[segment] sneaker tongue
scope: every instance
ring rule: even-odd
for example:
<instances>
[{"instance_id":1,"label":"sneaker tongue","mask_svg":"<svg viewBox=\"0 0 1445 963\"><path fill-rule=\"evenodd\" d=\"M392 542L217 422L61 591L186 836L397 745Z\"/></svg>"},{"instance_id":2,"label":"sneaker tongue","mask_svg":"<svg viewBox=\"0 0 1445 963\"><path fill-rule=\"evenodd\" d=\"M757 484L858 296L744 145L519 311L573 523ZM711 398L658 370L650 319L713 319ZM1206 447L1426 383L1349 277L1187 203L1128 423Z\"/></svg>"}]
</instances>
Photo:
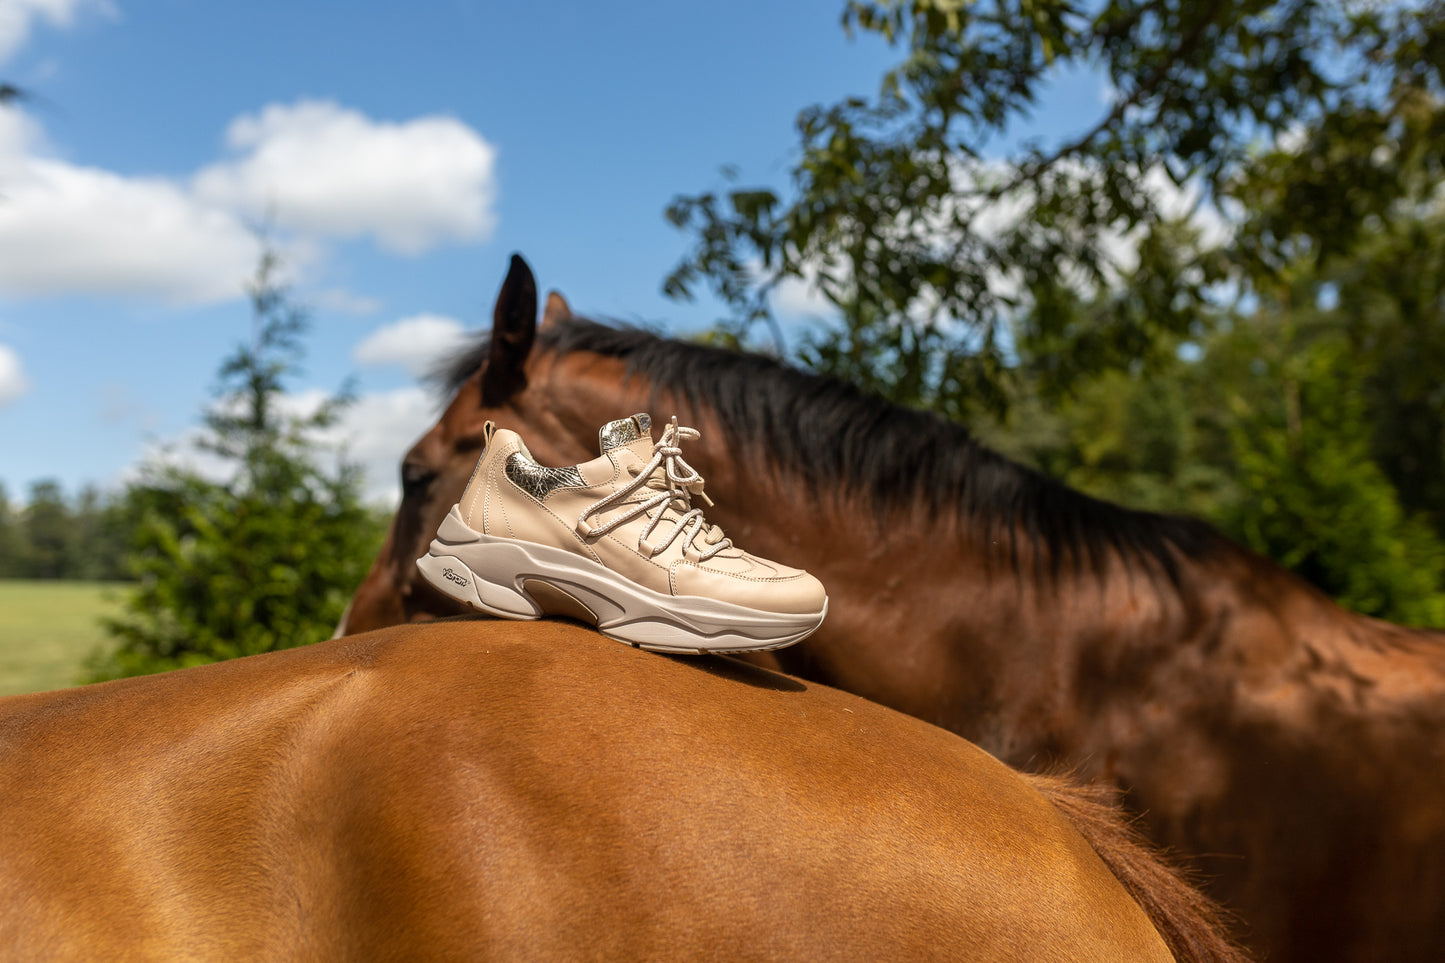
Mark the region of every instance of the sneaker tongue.
<instances>
[{"instance_id":1,"label":"sneaker tongue","mask_svg":"<svg viewBox=\"0 0 1445 963\"><path fill-rule=\"evenodd\" d=\"M642 439L646 439L648 451L647 456L651 456L651 417L645 413L638 413L629 417L616 420L605 424L599 431L599 442L600 452L604 454Z\"/></svg>"}]
</instances>

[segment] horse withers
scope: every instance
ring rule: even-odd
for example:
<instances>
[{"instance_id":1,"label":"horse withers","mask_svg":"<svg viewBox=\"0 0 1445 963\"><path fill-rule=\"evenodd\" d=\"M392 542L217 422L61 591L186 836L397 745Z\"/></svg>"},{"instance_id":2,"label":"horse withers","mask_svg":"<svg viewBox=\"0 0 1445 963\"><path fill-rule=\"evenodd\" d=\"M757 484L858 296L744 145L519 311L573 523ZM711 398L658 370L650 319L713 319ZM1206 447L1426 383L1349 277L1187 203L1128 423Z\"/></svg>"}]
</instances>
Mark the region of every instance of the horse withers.
<instances>
[{"instance_id":1,"label":"horse withers","mask_svg":"<svg viewBox=\"0 0 1445 963\"><path fill-rule=\"evenodd\" d=\"M549 297L539 330L536 282L517 258L497 299L492 330L446 372L449 407L402 461L403 498L386 545L353 599L348 625L353 631L458 612L419 577L414 566L475 465L486 420L520 432L539 462L560 467L596 457L597 426L640 410L679 418L703 432L686 453L716 504L706 514L747 550L811 571L828 587L830 614L815 636L762 662L852 692L958 732L1014 766L1060 766L1122 788L1149 834L1200 869L1212 893L1242 917L1247 942L1261 955L1281 963L1438 960L1445 929L1445 637L1349 614L1290 573L1193 521L1132 511L1086 497L980 447L962 428L925 413L904 410L762 357L717 350L575 318L560 295Z\"/></svg>"},{"instance_id":2,"label":"horse withers","mask_svg":"<svg viewBox=\"0 0 1445 963\"><path fill-rule=\"evenodd\" d=\"M1170 961L1167 934L1181 960L1237 960L1181 885L1123 836L1117 818L1057 781L1027 780L956 736L854 697L723 659L673 659L630 649L575 625L460 621L405 627L161 675L0 700L0 959L20 961L151 959L246 960L777 960Z\"/></svg>"}]
</instances>

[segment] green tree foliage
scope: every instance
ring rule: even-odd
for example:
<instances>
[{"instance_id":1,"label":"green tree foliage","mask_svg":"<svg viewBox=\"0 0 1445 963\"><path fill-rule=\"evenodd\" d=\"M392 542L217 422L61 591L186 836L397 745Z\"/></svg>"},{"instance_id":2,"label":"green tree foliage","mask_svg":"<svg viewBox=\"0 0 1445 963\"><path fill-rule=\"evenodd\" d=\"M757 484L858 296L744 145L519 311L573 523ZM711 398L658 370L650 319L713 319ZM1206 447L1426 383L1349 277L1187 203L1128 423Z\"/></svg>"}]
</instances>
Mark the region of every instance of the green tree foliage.
<instances>
[{"instance_id":1,"label":"green tree foliage","mask_svg":"<svg viewBox=\"0 0 1445 963\"><path fill-rule=\"evenodd\" d=\"M1316 343L1265 368L1264 378L1276 390L1269 402L1243 409L1231 426L1240 498L1222 513L1221 523L1252 547L1298 572L1351 609L1411 624L1445 626L1445 544L1422 519L1408 517L1387 477L1370 456L1369 427L1361 374L1344 341L1333 339Z\"/></svg>"},{"instance_id":2,"label":"green tree foliage","mask_svg":"<svg viewBox=\"0 0 1445 963\"><path fill-rule=\"evenodd\" d=\"M1088 492L1147 509L1201 515L1251 547L1285 564L1354 610L1410 624L1445 625L1445 537L1433 512L1440 504L1422 490L1412 503L1392 479L1392 457L1437 465L1439 448L1412 451L1401 439L1429 438L1445 420L1445 409L1430 365L1417 366L1425 347L1441 337L1438 298L1420 299L1418 284L1391 285L1397 260L1376 255L1392 246L1370 243L1350 258L1333 258L1323 270L1299 262L1278 273L1277 283L1243 309L1219 310L1214 332L1191 350L1152 369L1111 370L1080 382L1069 404L1056 404L1028 383L1028 358L1020 365L1023 381L1005 419L980 424L987 441ZM1415 224L1432 239L1419 238L1418 255L1439 245L1445 227L1428 217ZM1396 223L1387 234L1411 236L1415 231Z\"/></svg>"},{"instance_id":3,"label":"green tree foliage","mask_svg":"<svg viewBox=\"0 0 1445 963\"><path fill-rule=\"evenodd\" d=\"M1396 218L1383 222L1352 257L1334 259L1328 276L1351 347L1370 373L1364 388L1372 415L1371 435L1372 453L1398 490L1403 506L1429 520L1436 531L1445 537L1445 218L1437 214L1421 218Z\"/></svg>"},{"instance_id":4,"label":"green tree foliage","mask_svg":"<svg viewBox=\"0 0 1445 963\"><path fill-rule=\"evenodd\" d=\"M975 430L990 446L1090 494L1145 510L1170 513L1184 512L1220 522L1223 512L1239 498L1233 452L1226 421L1212 405L1217 402L1199 370L1202 366L1177 360L1148 372L1109 371L1080 383L1071 404L1057 404L1024 386L1012 400L1005 419L975 419Z\"/></svg>"},{"instance_id":5,"label":"green tree foliage","mask_svg":"<svg viewBox=\"0 0 1445 963\"><path fill-rule=\"evenodd\" d=\"M22 565L21 558L23 541L19 528L18 520L4 485L0 483L0 578L13 578L20 574Z\"/></svg>"},{"instance_id":6,"label":"green tree foliage","mask_svg":"<svg viewBox=\"0 0 1445 963\"><path fill-rule=\"evenodd\" d=\"M126 555L133 518L125 496L106 496L93 487L84 487L76 498L67 500L58 481L47 479L32 484L28 502L18 508L10 503L7 494L0 488L0 578L24 578L89 580L119 580L127 577Z\"/></svg>"},{"instance_id":7,"label":"green tree foliage","mask_svg":"<svg viewBox=\"0 0 1445 963\"><path fill-rule=\"evenodd\" d=\"M306 318L275 279L276 259L267 252L249 289L253 312L252 337L221 364L218 400L207 413L203 448L227 464L231 477L220 483L191 470L160 464L150 466L145 481L132 490L131 501L140 516L133 561L140 583L127 602L127 613L107 626L121 643L96 672L96 678L140 674L291 647L328 637L380 544L385 522L361 503L358 472L349 464L328 469L316 449L315 433L333 423L345 397L335 397L307 416L285 411L284 383L299 361Z\"/></svg>"},{"instance_id":8,"label":"green tree foliage","mask_svg":"<svg viewBox=\"0 0 1445 963\"><path fill-rule=\"evenodd\" d=\"M1305 253L1320 255L1347 248L1373 214L1424 190L1441 166L1445 1L1393 4L1304 0L996 0L849 0L843 27L881 36L903 53L875 96L808 108L798 116L799 152L787 197L766 186L677 197L666 216L692 236L692 247L664 284L674 298L707 284L731 306L735 337L770 315L769 292L786 278L809 280L837 310L837 322L812 334L802 359L895 398L956 414L1004 407L1010 395L1009 332L1035 341L1034 360L1059 388L1088 373L1164 357L1157 347L1183 335L1198 336L1210 285L1230 270L1243 285ZM1018 141L1017 133L1050 80L1083 69L1105 74L1117 94L1079 133L1060 142ZM1236 199L1250 211L1227 261L1196 238L1180 242L1177 206L1165 202L1164 184L1186 187L1199 200Z\"/></svg>"},{"instance_id":9,"label":"green tree foliage","mask_svg":"<svg viewBox=\"0 0 1445 963\"><path fill-rule=\"evenodd\" d=\"M1238 324L1212 348L1205 376L1215 385L1236 385L1226 401L1232 409L1231 435L1242 499L1219 520L1253 547L1282 561L1352 608L1411 624L1445 625L1445 492L1436 478L1445 461L1438 444L1445 435L1445 396L1440 377L1445 356L1445 314L1439 282L1445 275L1445 220L1435 213L1416 214L1412 204L1393 216L1375 216L1349 251L1304 256L1273 274L1274 285L1260 287L1261 303L1250 323ZM1240 385L1243 371L1250 371L1250 389Z\"/></svg>"},{"instance_id":10,"label":"green tree foliage","mask_svg":"<svg viewBox=\"0 0 1445 963\"><path fill-rule=\"evenodd\" d=\"M73 578L89 580L118 580L130 578L128 558L131 535L136 522L127 495L109 496L90 486L82 488L72 507L77 547Z\"/></svg>"},{"instance_id":11,"label":"green tree foliage","mask_svg":"<svg viewBox=\"0 0 1445 963\"><path fill-rule=\"evenodd\" d=\"M21 517L21 530L28 554L24 564L34 577L55 579L73 577L72 567L76 559L78 544L72 516L64 499L60 485L53 480L41 480L31 486L28 503Z\"/></svg>"}]
</instances>

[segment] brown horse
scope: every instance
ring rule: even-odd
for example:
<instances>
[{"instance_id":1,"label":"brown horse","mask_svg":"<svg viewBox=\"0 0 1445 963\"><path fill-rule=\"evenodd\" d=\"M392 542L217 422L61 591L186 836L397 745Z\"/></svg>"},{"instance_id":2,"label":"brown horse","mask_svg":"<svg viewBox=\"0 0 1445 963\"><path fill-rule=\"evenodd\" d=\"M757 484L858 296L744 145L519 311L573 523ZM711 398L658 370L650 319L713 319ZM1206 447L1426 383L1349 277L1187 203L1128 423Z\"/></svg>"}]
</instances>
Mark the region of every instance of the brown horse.
<instances>
[{"instance_id":1,"label":"brown horse","mask_svg":"<svg viewBox=\"0 0 1445 963\"><path fill-rule=\"evenodd\" d=\"M1194 961L1243 959L1213 929L1204 904L1132 841L1114 813L1056 780L1023 777L954 735L849 695L720 658L676 660L629 649L575 625L461 621L400 628L156 676L0 700L0 958L11 960L746 960L1170 961Z\"/></svg>"},{"instance_id":2,"label":"brown horse","mask_svg":"<svg viewBox=\"0 0 1445 963\"><path fill-rule=\"evenodd\" d=\"M743 548L816 573L829 590L831 614L811 640L761 662L850 691L955 731L1015 765L1033 769L1060 763L1123 788L1152 837L1192 859L1220 898L1244 919L1247 942L1274 961L1438 960L1445 931L1445 637L1349 614L1295 576L1194 521L1131 511L1084 496L978 446L962 428L930 415L904 410L768 360L575 319L559 295L549 297L539 333L535 284L525 264L516 258L497 303L492 333L449 371L450 406L403 462L404 496L387 544L351 604L351 631L457 611L419 579L413 563L469 477L488 418L520 432L539 461L560 466L594 457L598 424L639 410L678 416L704 433L687 453L717 504L707 511Z\"/></svg>"}]
</instances>

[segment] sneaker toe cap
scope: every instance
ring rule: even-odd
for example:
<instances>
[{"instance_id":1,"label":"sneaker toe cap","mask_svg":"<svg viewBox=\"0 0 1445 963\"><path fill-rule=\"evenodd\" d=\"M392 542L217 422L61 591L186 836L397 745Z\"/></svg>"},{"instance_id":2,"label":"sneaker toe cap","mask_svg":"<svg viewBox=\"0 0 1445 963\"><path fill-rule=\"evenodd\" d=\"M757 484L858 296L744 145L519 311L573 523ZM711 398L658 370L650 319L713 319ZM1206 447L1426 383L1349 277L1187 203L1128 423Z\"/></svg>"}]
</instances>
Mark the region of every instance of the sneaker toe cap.
<instances>
[{"instance_id":1,"label":"sneaker toe cap","mask_svg":"<svg viewBox=\"0 0 1445 963\"><path fill-rule=\"evenodd\" d=\"M826 592L820 581L807 572L787 569L787 574L774 577L762 577L715 571L687 562L674 565L672 581L676 595L697 596L714 599L758 610L786 614L812 614L822 612L826 600Z\"/></svg>"}]
</instances>

